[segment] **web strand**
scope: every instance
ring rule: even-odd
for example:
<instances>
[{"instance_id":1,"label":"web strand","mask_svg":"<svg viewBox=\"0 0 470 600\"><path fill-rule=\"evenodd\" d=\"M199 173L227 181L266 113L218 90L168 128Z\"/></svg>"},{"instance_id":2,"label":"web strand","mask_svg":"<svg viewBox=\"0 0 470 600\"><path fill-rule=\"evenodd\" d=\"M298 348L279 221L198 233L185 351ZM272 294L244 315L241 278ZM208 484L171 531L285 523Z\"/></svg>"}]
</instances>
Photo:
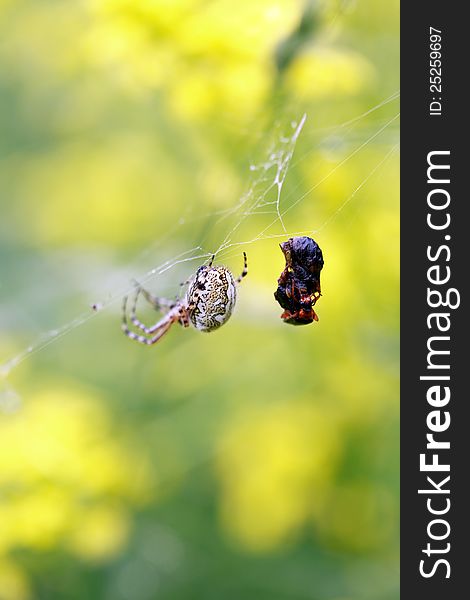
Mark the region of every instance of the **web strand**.
<instances>
[{"instance_id":1,"label":"web strand","mask_svg":"<svg viewBox=\"0 0 470 600\"><path fill-rule=\"evenodd\" d=\"M230 208L213 212L205 216L217 217L213 227L221 227L227 222L233 221L221 236L221 242L216 250L205 248L203 243L178 254L136 277L141 284L145 284L182 264L193 263L198 266L215 254L219 257L227 258L232 255L235 248L244 247L262 240L299 235L306 235L321 231L329 226L367 183L397 150L398 144L394 145L372 169L349 196L326 219L319 227L301 231L288 231L285 221L285 217L346 163L363 150L394 124L399 117L398 113L380 126L325 175L304 193L289 203L294 192L283 198L282 193L299 137L303 130L307 117L305 113L298 122L291 123L291 132L280 134L274 143L268 150L266 159L258 164L251 165L250 170L252 180L247 190L235 204ZM0 367L0 377L7 378L10 373L28 358L40 352L92 319L97 317L97 313L121 302L123 296L133 291L133 286L127 278L124 284L116 287L106 300L94 303L91 307L59 328L49 330L35 342L5 362ZM333 127L313 130L315 134L328 131L343 131L363 121L370 115L399 98L399 92L396 92L358 116ZM247 240L235 240L236 236L244 222L254 215L273 215L273 219L256 234ZM168 240L183 224L188 225L205 217L199 215L191 219L181 218L179 223L165 235ZM151 254L152 244L141 252L141 256ZM281 232L269 233L277 223ZM305 152L296 162L305 159ZM274 192L274 199L269 198Z\"/></svg>"}]
</instances>

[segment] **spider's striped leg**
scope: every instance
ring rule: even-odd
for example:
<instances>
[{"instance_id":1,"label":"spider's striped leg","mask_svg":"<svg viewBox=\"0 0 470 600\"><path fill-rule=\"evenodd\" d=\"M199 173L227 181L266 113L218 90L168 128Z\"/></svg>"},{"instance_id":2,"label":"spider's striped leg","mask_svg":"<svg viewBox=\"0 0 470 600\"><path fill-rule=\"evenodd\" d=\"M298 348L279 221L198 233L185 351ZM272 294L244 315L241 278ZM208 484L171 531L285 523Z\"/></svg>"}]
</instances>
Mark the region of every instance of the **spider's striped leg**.
<instances>
[{"instance_id":1,"label":"spider's striped leg","mask_svg":"<svg viewBox=\"0 0 470 600\"><path fill-rule=\"evenodd\" d=\"M123 324L122 329L125 335L131 339L133 339L138 342L147 345L151 345L156 343L164 335L168 332L172 325L175 321L172 319L164 318L159 325L159 327L154 336L150 337L146 337L145 335L140 335L130 330L127 325Z\"/></svg>"},{"instance_id":2,"label":"spider's striped leg","mask_svg":"<svg viewBox=\"0 0 470 600\"><path fill-rule=\"evenodd\" d=\"M141 286L137 287L130 313L130 319L133 325L137 328L143 331L147 334L149 334L148 327L140 321L137 317L136 312L137 304L139 296L142 291Z\"/></svg>"},{"instance_id":3,"label":"spider's striped leg","mask_svg":"<svg viewBox=\"0 0 470 600\"><path fill-rule=\"evenodd\" d=\"M143 288L140 288L140 290L145 299L151 304L154 309L158 311L170 310L175 307L176 301L154 296L147 291Z\"/></svg>"},{"instance_id":4,"label":"spider's striped leg","mask_svg":"<svg viewBox=\"0 0 470 600\"><path fill-rule=\"evenodd\" d=\"M134 298L130 319L134 326L146 332L147 327L142 323L135 317L135 312L138 298L139 294L139 288L137 288ZM127 308L128 296L124 296L123 300L122 309L122 323L121 327L124 333L127 335L131 333L128 325L127 312Z\"/></svg>"},{"instance_id":5,"label":"spider's striped leg","mask_svg":"<svg viewBox=\"0 0 470 600\"><path fill-rule=\"evenodd\" d=\"M146 327L144 326L141 328L147 336L136 333L130 330L127 318L127 297L125 297L123 301L123 315L121 328L124 334L131 339L133 339L140 343L148 345L156 343L170 328L173 323L179 320L179 311L171 311L157 323L151 327ZM147 337L152 334L156 334L151 337Z\"/></svg>"},{"instance_id":6,"label":"spider's striped leg","mask_svg":"<svg viewBox=\"0 0 470 600\"><path fill-rule=\"evenodd\" d=\"M240 283L242 280L248 273L247 257L245 252L243 252L244 262L244 267L242 272L236 280L236 283Z\"/></svg>"},{"instance_id":7,"label":"spider's striped leg","mask_svg":"<svg viewBox=\"0 0 470 600\"><path fill-rule=\"evenodd\" d=\"M149 335L152 333L149 327L142 323L136 316L136 307L138 299L140 292L140 288L137 288L134 299L130 314L130 320L135 327L141 330L145 333ZM127 314L127 304L128 298L126 295L123 299L122 314L122 328L125 334L128 330L130 332L128 325Z\"/></svg>"},{"instance_id":8,"label":"spider's striped leg","mask_svg":"<svg viewBox=\"0 0 470 600\"><path fill-rule=\"evenodd\" d=\"M144 297L147 301L155 310L160 311L169 310L175 306L176 302L165 298L157 297L153 295L140 285L138 281L133 280L136 288Z\"/></svg>"},{"instance_id":9,"label":"spider's striped leg","mask_svg":"<svg viewBox=\"0 0 470 600\"><path fill-rule=\"evenodd\" d=\"M147 301L157 310L161 311L166 309L167 312L174 308L175 302L161 298L157 298L153 296L143 288L137 285L136 291L130 313L130 319L134 326L148 334L150 333L149 328L138 319L136 312L139 295L142 294Z\"/></svg>"}]
</instances>

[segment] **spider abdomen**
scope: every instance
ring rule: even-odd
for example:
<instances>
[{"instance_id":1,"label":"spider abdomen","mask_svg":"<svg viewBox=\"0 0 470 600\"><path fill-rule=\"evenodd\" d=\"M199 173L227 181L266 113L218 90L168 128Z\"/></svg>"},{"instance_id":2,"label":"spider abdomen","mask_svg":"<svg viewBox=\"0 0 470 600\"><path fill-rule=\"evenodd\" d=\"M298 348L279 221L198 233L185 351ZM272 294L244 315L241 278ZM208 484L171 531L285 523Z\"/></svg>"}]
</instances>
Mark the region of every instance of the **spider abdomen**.
<instances>
[{"instance_id":1,"label":"spider abdomen","mask_svg":"<svg viewBox=\"0 0 470 600\"><path fill-rule=\"evenodd\" d=\"M213 267L202 266L198 271L188 291L187 300L189 308L189 318L194 327L200 331L207 332L213 331L227 322L231 315L236 301L236 287L234 279L230 271L223 266Z\"/></svg>"}]
</instances>

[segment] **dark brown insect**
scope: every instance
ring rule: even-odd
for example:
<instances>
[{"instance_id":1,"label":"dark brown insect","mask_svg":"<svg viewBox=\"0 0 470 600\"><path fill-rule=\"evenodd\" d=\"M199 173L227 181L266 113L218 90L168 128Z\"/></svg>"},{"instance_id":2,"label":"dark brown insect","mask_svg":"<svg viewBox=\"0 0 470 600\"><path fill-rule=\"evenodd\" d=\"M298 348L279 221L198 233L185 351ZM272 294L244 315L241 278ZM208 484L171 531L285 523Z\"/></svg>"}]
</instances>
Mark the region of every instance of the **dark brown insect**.
<instances>
[{"instance_id":1,"label":"dark brown insect","mask_svg":"<svg viewBox=\"0 0 470 600\"><path fill-rule=\"evenodd\" d=\"M312 238L304 236L300 237L294 237L279 245L285 257L286 265L278 280L278 287L273 296L284 310L281 316L285 323L296 325L304 325L319 320L313 308L318 299L321 295L320 276L324 263L321 249Z\"/></svg>"}]
</instances>

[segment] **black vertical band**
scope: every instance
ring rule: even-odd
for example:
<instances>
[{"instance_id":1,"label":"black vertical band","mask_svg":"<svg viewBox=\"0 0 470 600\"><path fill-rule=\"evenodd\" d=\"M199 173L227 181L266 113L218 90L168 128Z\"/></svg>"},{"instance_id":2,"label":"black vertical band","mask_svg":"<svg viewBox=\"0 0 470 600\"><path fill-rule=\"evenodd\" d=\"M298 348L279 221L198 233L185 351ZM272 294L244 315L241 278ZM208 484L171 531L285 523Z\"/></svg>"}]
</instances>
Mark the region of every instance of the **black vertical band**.
<instances>
[{"instance_id":1,"label":"black vertical band","mask_svg":"<svg viewBox=\"0 0 470 600\"><path fill-rule=\"evenodd\" d=\"M401 368L401 600L461 599L467 592L470 569L467 565L469 494L470 422L466 417L470 400L466 375L470 379L469 327L466 311L470 257L470 230L465 219L470 198L464 182L470 169L467 165L469 129L464 106L467 85L470 35L460 5L429 0L420 4L403 2L401 6Z\"/></svg>"}]
</instances>

